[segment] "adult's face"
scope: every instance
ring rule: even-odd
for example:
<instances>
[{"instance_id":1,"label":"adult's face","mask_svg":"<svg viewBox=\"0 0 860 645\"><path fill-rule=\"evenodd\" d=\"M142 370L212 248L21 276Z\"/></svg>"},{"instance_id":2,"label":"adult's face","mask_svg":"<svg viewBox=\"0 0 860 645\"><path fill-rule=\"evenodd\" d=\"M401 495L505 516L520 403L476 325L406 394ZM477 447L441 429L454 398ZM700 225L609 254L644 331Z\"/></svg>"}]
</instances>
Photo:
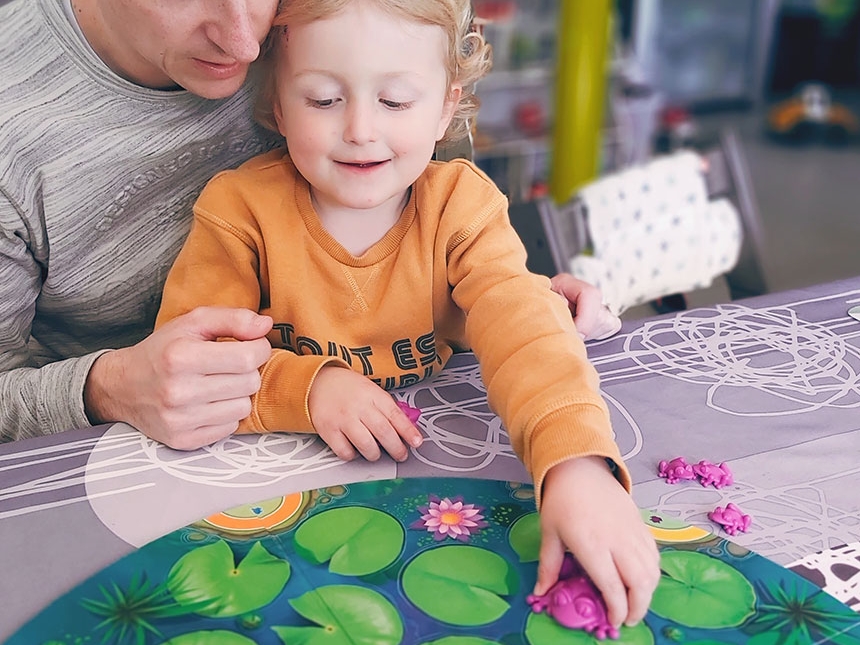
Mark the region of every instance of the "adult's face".
<instances>
[{"instance_id":1,"label":"adult's face","mask_svg":"<svg viewBox=\"0 0 860 645\"><path fill-rule=\"evenodd\" d=\"M250 64L259 55L261 43L268 32L277 6L277 0L74 0L76 14L83 30L94 49L114 71L131 81L151 88L169 88L179 86L206 98L224 98L236 92L244 81Z\"/></svg>"}]
</instances>

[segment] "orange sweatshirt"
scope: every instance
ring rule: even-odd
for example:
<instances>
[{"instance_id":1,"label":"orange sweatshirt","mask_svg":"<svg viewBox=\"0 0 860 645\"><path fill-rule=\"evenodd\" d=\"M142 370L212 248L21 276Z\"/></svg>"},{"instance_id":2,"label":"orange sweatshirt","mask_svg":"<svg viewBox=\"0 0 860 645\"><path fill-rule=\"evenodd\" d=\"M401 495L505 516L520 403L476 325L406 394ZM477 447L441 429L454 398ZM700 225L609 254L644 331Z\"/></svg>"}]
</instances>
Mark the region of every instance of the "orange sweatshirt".
<instances>
[{"instance_id":1,"label":"orange sweatshirt","mask_svg":"<svg viewBox=\"0 0 860 645\"><path fill-rule=\"evenodd\" d=\"M359 258L347 252L322 226L312 205L309 187L283 150L275 150L215 176L198 197L191 232L167 279L156 327L203 304L247 308L273 317L272 356L261 369L262 383L249 418L241 422L239 432L314 431L306 403L313 380L322 366L333 363L348 365L387 389L409 385L440 372L454 351L471 349L478 358L491 409L502 418L514 448L533 477L538 494L548 468L575 456L600 455L616 462L620 481L629 490L630 480L612 436L607 407L599 394L597 373L589 361L563 298L551 291L548 278L527 272L525 249L508 219L506 198L486 175L469 161L432 162L414 185L407 205L397 224Z\"/></svg>"}]
</instances>

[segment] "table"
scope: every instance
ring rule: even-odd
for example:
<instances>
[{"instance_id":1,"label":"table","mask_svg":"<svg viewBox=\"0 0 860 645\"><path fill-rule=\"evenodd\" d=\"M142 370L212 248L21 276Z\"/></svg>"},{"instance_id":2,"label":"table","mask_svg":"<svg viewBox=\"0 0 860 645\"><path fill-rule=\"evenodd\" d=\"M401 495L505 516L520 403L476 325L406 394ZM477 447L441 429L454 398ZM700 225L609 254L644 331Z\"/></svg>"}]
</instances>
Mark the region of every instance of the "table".
<instances>
[{"instance_id":1,"label":"table","mask_svg":"<svg viewBox=\"0 0 860 645\"><path fill-rule=\"evenodd\" d=\"M752 529L732 540L805 575L848 604L860 608L860 422L860 323L846 314L860 299L859 278L626 323L615 337L588 345L589 354L600 374L618 443L633 477L638 505L716 531L706 512L731 500L754 518ZM473 355L461 353L433 380L395 393L398 397L421 409L425 442L406 462L340 463L314 436L278 435L234 437L208 448L184 454L156 445L123 423L0 445L0 642L50 602L113 561L162 534L226 508L308 488L383 478L443 475L528 480L497 417L489 411ZM704 488L692 483L669 485L656 474L658 461L681 455L689 460L727 461L735 473L735 485L724 489Z\"/></svg>"}]
</instances>

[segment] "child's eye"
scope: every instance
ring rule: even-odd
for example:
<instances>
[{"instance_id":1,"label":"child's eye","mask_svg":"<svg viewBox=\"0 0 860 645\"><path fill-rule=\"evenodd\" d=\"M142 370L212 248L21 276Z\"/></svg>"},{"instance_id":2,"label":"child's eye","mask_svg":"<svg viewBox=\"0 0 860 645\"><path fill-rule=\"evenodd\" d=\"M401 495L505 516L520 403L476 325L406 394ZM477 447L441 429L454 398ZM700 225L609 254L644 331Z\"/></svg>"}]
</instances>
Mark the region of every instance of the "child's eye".
<instances>
[{"instance_id":1,"label":"child's eye","mask_svg":"<svg viewBox=\"0 0 860 645\"><path fill-rule=\"evenodd\" d=\"M401 102L384 99L380 99L380 102L388 108L394 110L405 110L412 106L412 102Z\"/></svg>"},{"instance_id":2,"label":"child's eye","mask_svg":"<svg viewBox=\"0 0 860 645\"><path fill-rule=\"evenodd\" d=\"M308 98L307 103L310 107L314 107L318 108L323 109L331 107L336 103L336 99L316 99Z\"/></svg>"}]
</instances>

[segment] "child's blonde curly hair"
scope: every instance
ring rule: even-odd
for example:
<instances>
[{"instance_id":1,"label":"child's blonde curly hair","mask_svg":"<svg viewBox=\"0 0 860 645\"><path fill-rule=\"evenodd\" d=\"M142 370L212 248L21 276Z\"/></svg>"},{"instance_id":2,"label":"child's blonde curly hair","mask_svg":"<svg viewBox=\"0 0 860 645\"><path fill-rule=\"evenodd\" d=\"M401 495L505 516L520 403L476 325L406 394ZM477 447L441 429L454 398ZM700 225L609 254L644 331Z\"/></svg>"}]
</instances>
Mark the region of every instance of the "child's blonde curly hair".
<instances>
[{"instance_id":1,"label":"child's blonde curly hair","mask_svg":"<svg viewBox=\"0 0 860 645\"><path fill-rule=\"evenodd\" d=\"M475 93L475 83L489 72L492 62L491 49L480 34L472 29L472 9L470 0L281 0L272 28L264 45L260 63L262 77L254 115L262 125L277 132L273 109L276 98L274 41L284 36L289 25L307 23L336 14L352 1L374 2L383 9L403 19L441 27L445 32L448 44L445 64L448 86L456 83L462 86L462 93L450 124L440 143L451 143L469 135L470 121L478 112L479 100Z\"/></svg>"}]
</instances>

